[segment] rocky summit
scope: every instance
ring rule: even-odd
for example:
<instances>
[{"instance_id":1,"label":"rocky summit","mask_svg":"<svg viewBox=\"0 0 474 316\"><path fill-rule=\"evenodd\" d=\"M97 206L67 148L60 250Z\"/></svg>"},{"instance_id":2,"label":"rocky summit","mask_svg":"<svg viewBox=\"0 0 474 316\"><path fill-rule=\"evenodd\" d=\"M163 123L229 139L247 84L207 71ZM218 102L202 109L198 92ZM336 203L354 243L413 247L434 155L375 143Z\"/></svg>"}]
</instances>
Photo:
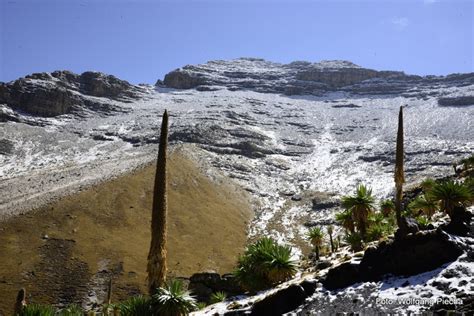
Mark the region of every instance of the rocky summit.
<instances>
[{"instance_id":1,"label":"rocky summit","mask_svg":"<svg viewBox=\"0 0 474 316\"><path fill-rule=\"evenodd\" d=\"M281 93L287 95L312 95L321 96L329 92L340 91L355 94L400 94L407 97L413 96L428 97L419 91L424 88L433 88L445 86L460 86L474 84L474 73L464 74L454 74L446 76L426 76L408 75L401 71L380 71L364 68L348 61L331 60L314 63L303 61L297 61L286 64L282 64L254 58L242 58L228 61L219 60L200 65L188 65L170 72L165 76L164 81L158 80L157 85L164 85L171 88L184 89L195 88L202 91L218 89L224 87L231 91L240 90L250 90L267 93ZM457 100L443 99L442 104L446 105L457 104ZM460 100L460 105L473 104L473 99L464 100ZM436 92L431 92L436 96Z\"/></svg>"},{"instance_id":2,"label":"rocky summit","mask_svg":"<svg viewBox=\"0 0 474 316\"><path fill-rule=\"evenodd\" d=\"M126 101L137 97L138 88L128 83L113 76L91 71L85 72L80 75L67 71L56 71L51 73L35 73L8 83L0 83L0 104L5 104L12 109L22 111L29 114L48 117L66 114L85 108L105 112L115 109L107 99ZM9 118L4 112L3 117L4 121ZM0 112L0 120L3 118Z\"/></svg>"}]
</instances>

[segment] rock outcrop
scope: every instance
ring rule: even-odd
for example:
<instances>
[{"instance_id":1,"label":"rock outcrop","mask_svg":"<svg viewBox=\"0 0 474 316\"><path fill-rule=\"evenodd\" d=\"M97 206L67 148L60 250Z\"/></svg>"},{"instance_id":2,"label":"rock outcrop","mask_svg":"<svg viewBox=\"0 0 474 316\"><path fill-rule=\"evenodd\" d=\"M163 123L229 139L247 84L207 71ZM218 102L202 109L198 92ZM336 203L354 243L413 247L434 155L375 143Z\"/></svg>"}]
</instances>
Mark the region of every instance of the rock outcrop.
<instances>
[{"instance_id":1,"label":"rock outcrop","mask_svg":"<svg viewBox=\"0 0 474 316\"><path fill-rule=\"evenodd\" d=\"M55 116L70 113L84 107L105 112L114 110L111 100L116 100L125 101L138 96L139 88L115 77L97 72L85 72L80 75L67 71L56 71L51 73L35 73L9 83L0 83L0 104L5 104L14 110L19 110L29 114L47 117ZM101 100L89 97L95 97L106 98L105 100Z\"/></svg>"},{"instance_id":2,"label":"rock outcrop","mask_svg":"<svg viewBox=\"0 0 474 316\"><path fill-rule=\"evenodd\" d=\"M232 91L241 90L250 90L267 93L279 93L289 95L320 95L333 91L342 91L353 94L401 94L406 97L427 98L420 88L442 85L468 85L474 83L474 73L464 74L455 74L447 76L423 76L409 75L399 71L379 71L371 69L363 68L348 61L323 61L316 63L298 61L287 64L274 63L262 59L252 58L241 58L234 60L226 61L218 60L199 65L188 65L168 73L163 81L158 80L156 84L178 89L188 89L195 88L201 91L213 91L217 85ZM450 101L440 101L441 104Z\"/></svg>"},{"instance_id":3,"label":"rock outcrop","mask_svg":"<svg viewBox=\"0 0 474 316\"><path fill-rule=\"evenodd\" d=\"M421 231L417 233L407 235L402 239L398 239L388 242L382 242L376 247L371 247L366 250L360 264L348 262L335 267L329 270L323 284L327 289L332 290L348 286L361 281L378 281L385 275L390 274L400 276L408 276L417 274L435 269L446 263L453 261L463 253L463 249L444 232L440 229L428 231Z\"/></svg>"},{"instance_id":4,"label":"rock outcrop","mask_svg":"<svg viewBox=\"0 0 474 316\"><path fill-rule=\"evenodd\" d=\"M243 294L244 290L239 286L232 274L225 274L221 276L217 273L211 272L204 272L193 274L190 278L188 288L196 298L200 301L205 302L209 302L211 295L216 292L225 292L229 296L233 296Z\"/></svg>"}]
</instances>

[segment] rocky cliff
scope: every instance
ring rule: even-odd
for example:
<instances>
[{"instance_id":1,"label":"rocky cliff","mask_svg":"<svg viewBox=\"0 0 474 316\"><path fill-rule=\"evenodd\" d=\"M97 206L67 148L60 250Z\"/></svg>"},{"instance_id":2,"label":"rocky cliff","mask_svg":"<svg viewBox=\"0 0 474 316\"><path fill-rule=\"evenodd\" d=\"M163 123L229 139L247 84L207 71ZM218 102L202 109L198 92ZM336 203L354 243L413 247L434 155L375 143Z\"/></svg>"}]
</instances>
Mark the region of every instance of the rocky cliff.
<instances>
[{"instance_id":1,"label":"rocky cliff","mask_svg":"<svg viewBox=\"0 0 474 316\"><path fill-rule=\"evenodd\" d=\"M67 71L56 71L51 73L35 73L8 83L0 83L0 104L5 104L15 110L19 110L30 114L47 117L70 113L81 108L85 108L106 112L114 109L112 100L126 101L138 97L139 93L139 88L115 77L98 72L85 72L80 75Z\"/></svg>"},{"instance_id":2,"label":"rocky cliff","mask_svg":"<svg viewBox=\"0 0 474 316\"><path fill-rule=\"evenodd\" d=\"M337 91L343 91L353 94L404 94L409 97L418 93L418 89L425 87L470 85L474 83L474 73L464 74L455 74L447 76L423 76L409 75L399 71L379 71L371 69L363 68L348 61L323 61L316 63L298 61L287 64L274 63L262 59L248 58L241 58L235 60L225 61L219 60L200 65L188 65L167 74L163 81L157 81L158 85L162 84L170 88L185 89L209 90L225 87L229 90L250 90L268 93L282 93L288 95L323 95L328 92ZM419 97L425 97L421 93Z\"/></svg>"}]
</instances>

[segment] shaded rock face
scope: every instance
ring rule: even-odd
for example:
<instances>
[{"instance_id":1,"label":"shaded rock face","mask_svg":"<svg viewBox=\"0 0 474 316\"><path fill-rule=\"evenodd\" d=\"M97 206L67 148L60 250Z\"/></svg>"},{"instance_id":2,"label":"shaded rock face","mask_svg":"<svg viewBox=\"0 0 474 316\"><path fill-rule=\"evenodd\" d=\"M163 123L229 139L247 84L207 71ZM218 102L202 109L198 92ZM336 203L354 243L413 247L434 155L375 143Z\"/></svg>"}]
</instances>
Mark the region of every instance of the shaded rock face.
<instances>
[{"instance_id":1,"label":"shaded rock face","mask_svg":"<svg viewBox=\"0 0 474 316\"><path fill-rule=\"evenodd\" d=\"M361 278L359 270L359 264L354 263L350 262L346 262L342 264L329 270L328 273L322 283L325 288L329 290L333 290L346 287L361 281Z\"/></svg>"},{"instance_id":2,"label":"shaded rock face","mask_svg":"<svg viewBox=\"0 0 474 316\"><path fill-rule=\"evenodd\" d=\"M449 97L439 98L437 103L441 106L470 106L474 105L474 95L470 96L465 96Z\"/></svg>"},{"instance_id":3,"label":"shaded rock face","mask_svg":"<svg viewBox=\"0 0 474 316\"><path fill-rule=\"evenodd\" d=\"M327 92L336 91L343 91L354 94L401 94L406 97L416 97L422 99L426 97L419 89L420 87L444 84L456 86L468 85L474 83L474 73L449 75L445 77L427 76L425 77L410 75L397 71L380 71L364 68L347 61L324 61L317 63L299 61L286 64L280 64L254 58L241 58L234 60L226 61L218 60L199 65L188 65L167 74L162 83L159 79L156 84L162 84L170 88L185 89L197 88L201 91L211 90L216 86L223 86L232 91L241 90L250 90L267 93L279 93L287 95L322 95Z\"/></svg>"},{"instance_id":4,"label":"shaded rock face","mask_svg":"<svg viewBox=\"0 0 474 316\"><path fill-rule=\"evenodd\" d=\"M381 244L376 248L371 248L367 249L360 264L360 270L362 278L366 280L376 280L389 273L396 275L413 275L432 270L446 263L453 261L463 253L462 249L455 243L449 239L449 236L440 229L432 231L428 231L411 234L400 240L385 244Z\"/></svg>"},{"instance_id":5,"label":"shaded rock face","mask_svg":"<svg viewBox=\"0 0 474 316\"><path fill-rule=\"evenodd\" d=\"M221 276L218 273L208 272L207 272L193 274L190 278L188 288L192 293L199 300L197 301L209 302L211 294L220 291L225 292L229 296L233 296L243 294L244 290L239 286L232 274L225 274Z\"/></svg>"},{"instance_id":6,"label":"shaded rock face","mask_svg":"<svg viewBox=\"0 0 474 316\"><path fill-rule=\"evenodd\" d=\"M376 247L367 248L360 264L348 262L330 269L323 283L326 288L330 290L346 287L355 283L363 281L378 281L386 274L409 276L432 270L454 260L462 254L463 250L440 229L429 231L424 231L408 235L401 239L397 239L388 243L382 242Z\"/></svg>"},{"instance_id":7,"label":"shaded rock face","mask_svg":"<svg viewBox=\"0 0 474 316\"><path fill-rule=\"evenodd\" d=\"M128 98L133 98L137 97L138 88L114 77L97 72L86 72L81 75L66 71L56 71L52 73L38 73L32 74L9 83L0 83L0 104L6 104L14 110L20 110L29 114L47 117L55 116L70 113L83 107L93 110L99 109L106 110L114 107L103 106L108 102L87 98L87 96L100 97L124 101Z\"/></svg>"}]
</instances>

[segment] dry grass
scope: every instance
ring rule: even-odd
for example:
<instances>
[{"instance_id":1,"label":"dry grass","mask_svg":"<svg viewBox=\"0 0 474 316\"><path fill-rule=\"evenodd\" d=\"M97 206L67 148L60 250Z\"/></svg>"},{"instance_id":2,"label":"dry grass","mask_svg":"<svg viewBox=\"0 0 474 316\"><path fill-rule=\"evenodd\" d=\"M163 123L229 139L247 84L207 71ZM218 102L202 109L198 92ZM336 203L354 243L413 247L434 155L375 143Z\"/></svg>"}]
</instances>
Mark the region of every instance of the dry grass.
<instances>
[{"instance_id":1,"label":"dry grass","mask_svg":"<svg viewBox=\"0 0 474 316\"><path fill-rule=\"evenodd\" d=\"M130 174L126 175L62 199L48 206L8 220L0 224L0 314L10 312L19 287L26 287L27 293L31 293L34 301L44 303L56 303L60 300L82 300L92 285L101 287L107 277L114 275L114 285L113 300L119 300L132 293L146 290L146 261L149 247L152 192L155 166L149 166ZM212 269L221 273L231 271L246 242L246 229L251 213L247 195L226 180L217 184L206 177L196 164L188 159L178 150L169 156L169 208L168 267L172 276L189 276L193 273ZM48 239L41 238L46 234Z\"/></svg>"}]
</instances>

